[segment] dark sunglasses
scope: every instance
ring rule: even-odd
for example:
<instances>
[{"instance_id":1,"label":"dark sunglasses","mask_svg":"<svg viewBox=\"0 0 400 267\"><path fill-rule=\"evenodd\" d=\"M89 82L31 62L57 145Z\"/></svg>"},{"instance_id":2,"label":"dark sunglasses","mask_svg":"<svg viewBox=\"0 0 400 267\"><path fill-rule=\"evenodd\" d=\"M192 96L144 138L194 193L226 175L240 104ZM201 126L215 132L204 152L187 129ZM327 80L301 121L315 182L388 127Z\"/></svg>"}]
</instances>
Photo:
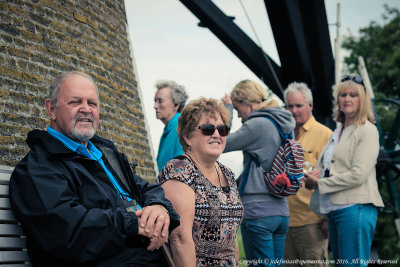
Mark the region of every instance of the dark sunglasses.
<instances>
[{"instance_id":1,"label":"dark sunglasses","mask_svg":"<svg viewBox=\"0 0 400 267\"><path fill-rule=\"evenodd\" d=\"M364 85L362 77L358 76L353 76L348 75L344 76L341 80L341 82L349 81L350 80L358 84L363 85Z\"/></svg>"},{"instance_id":2,"label":"dark sunglasses","mask_svg":"<svg viewBox=\"0 0 400 267\"><path fill-rule=\"evenodd\" d=\"M202 134L208 136L212 136L217 128L219 135L223 137L228 135L230 130L230 127L226 125L219 125L215 127L213 124L204 124L199 126L198 125L198 129L201 129Z\"/></svg>"}]
</instances>

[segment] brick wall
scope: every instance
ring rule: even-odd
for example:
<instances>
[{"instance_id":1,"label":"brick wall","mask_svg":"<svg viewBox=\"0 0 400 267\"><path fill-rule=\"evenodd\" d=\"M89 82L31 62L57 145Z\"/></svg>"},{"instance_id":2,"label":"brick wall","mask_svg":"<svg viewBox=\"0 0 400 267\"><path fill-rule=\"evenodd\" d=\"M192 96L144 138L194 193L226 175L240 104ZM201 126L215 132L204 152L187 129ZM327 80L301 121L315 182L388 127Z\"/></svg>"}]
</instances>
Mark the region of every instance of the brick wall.
<instances>
[{"instance_id":1,"label":"brick wall","mask_svg":"<svg viewBox=\"0 0 400 267\"><path fill-rule=\"evenodd\" d=\"M0 0L0 165L14 166L29 150L25 142L28 131L35 128L44 129L50 123L43 104L52 79L61 72L75 70L86 72L94 78L100 91L101 107L101 126L98 134L115 142L120 151L125 153L131 162L138 162L137 173L146 179L155 179L155 172L136 80L134 73L127 35L127 23L125 9L123 0L19 0L9 1Z\"/></svg>"}]
</instances>

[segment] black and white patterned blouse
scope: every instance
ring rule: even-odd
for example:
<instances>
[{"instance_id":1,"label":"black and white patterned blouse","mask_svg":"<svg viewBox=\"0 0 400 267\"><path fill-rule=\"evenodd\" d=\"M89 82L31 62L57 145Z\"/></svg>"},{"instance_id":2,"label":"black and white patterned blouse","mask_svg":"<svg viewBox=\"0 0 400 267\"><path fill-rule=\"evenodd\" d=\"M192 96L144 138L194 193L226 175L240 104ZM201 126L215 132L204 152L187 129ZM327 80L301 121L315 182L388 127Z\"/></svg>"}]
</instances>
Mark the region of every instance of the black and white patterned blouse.
<instances>
[{"instance_id":1,"label":"black and white patterned blouse","mask_svg":"<svg viewBox=\"0 0 400 267\"><path fill-rule=\"evenodd\" d=\"M195 214L192 233L196 251L196 258L197 266L239 266L235 256L236 234L241 222L243 215L243 206L240 199L233 172L228 168L218 162L220 168L227 179L230 189L229 193L225 193L220 189L212 184L199 170L191 160L183 156L180 156L169 161L160 173L158 177L157 182L161 184L169 180L176 180L185 183L195 191Z\"/></svg>"}]
</instances>

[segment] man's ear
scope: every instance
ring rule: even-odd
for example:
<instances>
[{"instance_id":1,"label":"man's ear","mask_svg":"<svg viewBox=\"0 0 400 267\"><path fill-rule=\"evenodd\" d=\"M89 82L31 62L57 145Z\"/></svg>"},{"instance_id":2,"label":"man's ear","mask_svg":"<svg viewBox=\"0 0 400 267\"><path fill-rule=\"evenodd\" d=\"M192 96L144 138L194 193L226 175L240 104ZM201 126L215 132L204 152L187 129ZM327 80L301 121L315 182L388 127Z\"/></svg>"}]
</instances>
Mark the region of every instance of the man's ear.
<instances>
[{"instance_id":1,"label":"man's ear","mask_svg":"<svg viewBox=\"0 0 400 267\"><path fill-rule=\"evenodd\" d=\"M51 120L55 120L56 119L56 115L54 109L55 111L55 106L53 104L51 99L46 99L45 102L45 106L46 110L49 115L51 119Z\"/></svg>"}]
</instances>

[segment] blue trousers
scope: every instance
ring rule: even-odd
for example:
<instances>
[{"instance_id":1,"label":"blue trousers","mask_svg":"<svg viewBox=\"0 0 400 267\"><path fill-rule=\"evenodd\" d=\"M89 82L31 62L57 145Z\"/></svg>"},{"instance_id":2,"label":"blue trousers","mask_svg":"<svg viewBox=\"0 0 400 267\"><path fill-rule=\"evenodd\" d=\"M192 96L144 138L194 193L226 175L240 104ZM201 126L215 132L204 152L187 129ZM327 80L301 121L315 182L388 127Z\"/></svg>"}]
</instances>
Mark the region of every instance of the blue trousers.
<instances>
[{"instance_id":1,"label":"blue trousers","mask_svg":"<svg viewBox=\"0 0 400 267\"><path fill-rule=\"evenodd\" d=\"M241 229L242 239L247 261L248 266L276 266L283 265L285 241L287 232L289 227L289 217L285 216L270 216L256 219L244 219L241 224Z\"/></svg>"},{"instance_id":2,"label":"blue trousers","mask_svg":"<svg viewBox=\"0 0 400 267\"><path fill-rule=\"evenodd\" d=\"M328 215L329 240L333 256L336 266L367 266L370 255L370 250L375 229L377 220L377 208L370 204L359 204L346 208L330 212Z\"/></svg>"}]
</instances>

